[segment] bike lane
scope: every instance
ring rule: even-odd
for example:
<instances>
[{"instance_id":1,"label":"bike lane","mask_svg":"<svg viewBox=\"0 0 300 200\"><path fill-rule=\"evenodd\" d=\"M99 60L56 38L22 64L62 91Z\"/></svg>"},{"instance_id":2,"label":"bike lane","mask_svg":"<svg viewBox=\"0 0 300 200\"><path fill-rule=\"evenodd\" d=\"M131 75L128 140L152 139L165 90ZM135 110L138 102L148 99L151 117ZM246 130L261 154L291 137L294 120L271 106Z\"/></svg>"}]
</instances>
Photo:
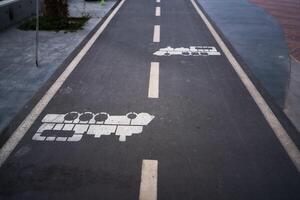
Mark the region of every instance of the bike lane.
<instances>
[{"instance_id":1,"label":"bike lane","mask_svg":"<svg viewBox=\"0 0 300 200\"><path fill-rule=\"evenodd\" d=\"M154 1L145 1L127 0L113 19L36 121L1 168L0 175L1 199L138 199L141 177L141 164L144 159L158 160L158 199L298 199L299 175L257 107L204 24L188 0L161 1L159 4ZM212 46L222 55L194 56L185 56L181 55L161 56L154 55L159 49L169 47L174 48L185 47L184 51L194 46ZM159 96L155 98L148 98L148 87L151 62L159 62ZM45 116L44 123L58 124L56 132L53 128L36 136ZM152 37L155 24L160 26L160 42L153 42ZM81 113L88 112L80 120L72 118L75 112ZM79 136L71 139L73 132L65 131L76 127ZM116 134L126 134L132 131L137 133L121 139ZM161 6L161 16L154 16L156 6ZM60 122L60 115L74 111ZM90 121L90 112L96 115L98 120Z\"/></svg>"}]
</instances>

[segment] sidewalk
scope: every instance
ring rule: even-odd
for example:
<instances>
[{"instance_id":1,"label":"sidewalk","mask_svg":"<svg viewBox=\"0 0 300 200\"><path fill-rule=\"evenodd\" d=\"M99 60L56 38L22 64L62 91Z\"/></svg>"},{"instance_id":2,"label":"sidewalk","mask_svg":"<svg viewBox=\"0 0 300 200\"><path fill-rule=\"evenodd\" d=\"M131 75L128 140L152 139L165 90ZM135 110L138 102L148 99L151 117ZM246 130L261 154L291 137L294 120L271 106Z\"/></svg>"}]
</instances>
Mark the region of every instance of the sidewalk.
<instances>
[{"instance_id":1,"label":"sidewalk","mask_svg":"<svg viewBox=\"0 0 300 200\"><path fill-rule=\"evenodd\" d=\"M94 28L100 21L105 14L112 8L116 1L107 1L104 6L101 6L99 2L84 2L84 0L77 1L73 0L69 0L69 11L71 16L78 16L86 12L92 17L86 24L83 30L71 33L57 32L52 32L40 31L40 46L39 50L40 54L40 67L36 69L35 64L34 50L35 48L35 31L22 31L17 29L17 26L12 27L4 31L0 32L0 102L0 135L3 130L24 106L42 86L71 53Z\"/></svg>"},{"instance_id":2,"label":"sidewalk","mask_svg":"<svg viewBox=\"0 0 300 200\"><path fill-rule=\"evenodd\" d=\"M285 39L288 45L291 62L291 72L289 85L287 90L287 94L285 102L284 111L289 117L293 122L296 127L300 130L300 0L287 0L283 1L277 0L250 0L253 2L262 7L269 13L277 19L282 28L284 33Z\"/></svg>"},{"instance_id":3,"label":"sidewalk","mask_svg":"<svg viewBox=\"0 0 300 200\"><path fill-rule=\"evenodd\" d=\"M247 0L226 0L222 1L214 0L197 0L222 33L230 43L249 68L251 72L278 105L288 116L294 124L300 131L300 117L295 117L300 115L300 85L297 81L299 70L295 68L297 61L292 60L293 56L297 56L294 50L288 48L296 44L295 40L300 41L294 37L293 45L290 38L285 38L285 33L292 31L286 31L286 26L280 24L281 21L269 14L268 11L252 2L265 2L268 0L251 0L251 2ZM284 18L295 18L295 12L286 12ZM276 5L273 9L277 8L277 13L282 13L280 6ZM295 2L297 0L289 0Z\"/></svg>"}]
</instances>

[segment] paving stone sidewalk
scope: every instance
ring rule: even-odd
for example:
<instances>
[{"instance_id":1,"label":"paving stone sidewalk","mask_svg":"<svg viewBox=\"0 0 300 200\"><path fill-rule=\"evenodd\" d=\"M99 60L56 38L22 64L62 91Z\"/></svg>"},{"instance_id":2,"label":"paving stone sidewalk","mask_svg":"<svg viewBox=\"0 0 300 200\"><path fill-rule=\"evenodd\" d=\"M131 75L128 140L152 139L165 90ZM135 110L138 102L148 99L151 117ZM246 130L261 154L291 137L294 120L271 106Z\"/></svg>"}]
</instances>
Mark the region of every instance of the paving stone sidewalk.
<instances>
[{"instance_id":1,"label":"paving stone sidewalk","mask_svg":"<svg viewBox=\"0 0 300 200\"><path fill-rule=\"evenodd\" d=\"M22 31L17 29L17 25L6 30L0 32L0 117L0 135L10 122L43 85L71 53L92 30L100 21L105 14L112 8L116 1L109 1L102 5L98 2L86 2L83 0L69 0L69 8L70 16L79 16L83 14L87 14L92 17L86 24L83 30L75 32L64 33L64 31L56 32L40 31L40 68L35 68L35 59L34 55L35 45L35 31Z\"/></svg>"}]
</instances>

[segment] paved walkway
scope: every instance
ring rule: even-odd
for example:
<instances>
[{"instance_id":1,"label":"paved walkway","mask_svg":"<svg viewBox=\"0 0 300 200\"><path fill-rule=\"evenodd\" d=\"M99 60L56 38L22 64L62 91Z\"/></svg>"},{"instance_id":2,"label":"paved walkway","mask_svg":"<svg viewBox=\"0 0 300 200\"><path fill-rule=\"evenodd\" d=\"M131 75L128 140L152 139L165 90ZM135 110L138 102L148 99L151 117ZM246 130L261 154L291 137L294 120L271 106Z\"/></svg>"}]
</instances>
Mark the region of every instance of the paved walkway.
<instances>
[{"instance_id":1,"label":"paved walkway","mask_svg":"<svg viewBox=\"0 0 300 200\"><path fill-rule=\"evenodd\" d=\"M171 199L241 199L245 200L262 199L300 199L299 185L300 155L297 147L289 137L247 77L216 35L211 33L191 2L187 0L128 0L117 7L116 16L110 15L96 34L67 68L41 100L8 142L0 151L0 199L73 199L138 199L142 200Z\"/></svg>"},{"instance_id":2,"label":"paved walkway","mask_svg":"<svg viewBox=\"0 0 300 200\"><path fill-rule=\"evenodd\" d=\"M251 1L264 8L272 15L277 19L281 26L284 32L285 39L287 42L289 48L289 52L291 59L291 66L289 84L287 89L287 93L284 107L284 111L291 120L300 132L300 0L284 0L286 1L278 0L251 0Z\"/></svg>"}]
</instances>

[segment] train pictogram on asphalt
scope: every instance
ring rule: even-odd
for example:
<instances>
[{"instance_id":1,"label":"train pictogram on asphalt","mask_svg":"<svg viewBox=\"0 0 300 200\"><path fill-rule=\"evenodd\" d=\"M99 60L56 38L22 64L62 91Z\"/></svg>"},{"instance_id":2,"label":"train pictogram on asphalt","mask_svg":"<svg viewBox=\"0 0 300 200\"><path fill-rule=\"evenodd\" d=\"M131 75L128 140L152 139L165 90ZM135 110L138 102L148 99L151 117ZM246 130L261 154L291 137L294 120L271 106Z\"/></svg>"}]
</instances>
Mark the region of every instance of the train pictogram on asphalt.
<instances>
[{"instance_id":1,"label":"train pictogram on asphalt","mask_svg":"<svg viewBox=\"0 0 300 200\"><path fill-rule=\"evenodd\" d=\"M151 115L147 113L140 113L130 112L125 115L121 115L111 116L107 113L103 112L98 113L86 112L82 113L74 112L70 112L65 114L47 114L42 120L42 124L32 138L33 140L38 141L48 141L71 142L77 142L81 140L84 134L90 135L94 135L95 138L99 138L103 135L110 135L114 132L116 136L119 136L119 141L123 142L126 141L126 137L142 133L143 127L149 124L153 120L155 116ZM63 135L64 132L69 132L72 131L72 135L68 137Z\"/></svg>"},{"instance_id":2,"label":"train pictogram on asphalt","mask_svg":"<svg viewBox=\"0 0 300 200\"><path fill-rule=\"evenodd\" d=\"M188 48L181 47L179 48L173 48L169 46L168 47L159 49L159 50L154 53L154 55L159 56L170 56L174 55L185 56L217 56L221 55L221 53L217 51L217 49L213 46L191 46Z\"/></svg>"}]
</instances>

